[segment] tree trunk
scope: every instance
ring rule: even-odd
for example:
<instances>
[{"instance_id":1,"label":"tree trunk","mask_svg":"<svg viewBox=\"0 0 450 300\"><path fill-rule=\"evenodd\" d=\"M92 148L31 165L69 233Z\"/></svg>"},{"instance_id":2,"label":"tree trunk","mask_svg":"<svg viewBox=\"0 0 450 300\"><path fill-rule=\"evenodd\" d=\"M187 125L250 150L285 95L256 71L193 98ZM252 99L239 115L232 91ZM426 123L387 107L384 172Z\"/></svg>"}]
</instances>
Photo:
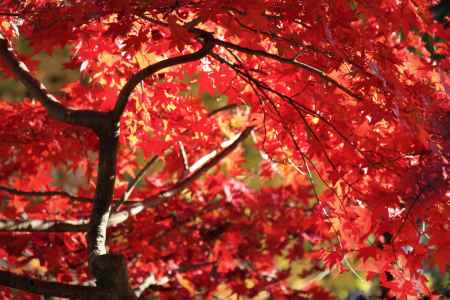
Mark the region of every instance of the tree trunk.
<instances>
[{"instance_id":1,"label":"tree trunk","mask_svg":"<svg viewBox=\"0 0 450 300\"><path fill-rule=\"evenodd\" d=\"M97 129L96 132L99 137L99 147L98 170L96 191L93 208L92 208L87 236L88 244L89 264L90 270L96 281L97 287L108 292L111 296L106 297L102 296L94 296L91 300L135 300L136 298L129 284L128 274L125 259L122 255L116 254L107 254L106 246L107 232L107 227L110 215L112 203L116 173L116 166L119 130L119 122L114 121L111 114L108 114L102 127Z\"/></svg>"}]
</instances>

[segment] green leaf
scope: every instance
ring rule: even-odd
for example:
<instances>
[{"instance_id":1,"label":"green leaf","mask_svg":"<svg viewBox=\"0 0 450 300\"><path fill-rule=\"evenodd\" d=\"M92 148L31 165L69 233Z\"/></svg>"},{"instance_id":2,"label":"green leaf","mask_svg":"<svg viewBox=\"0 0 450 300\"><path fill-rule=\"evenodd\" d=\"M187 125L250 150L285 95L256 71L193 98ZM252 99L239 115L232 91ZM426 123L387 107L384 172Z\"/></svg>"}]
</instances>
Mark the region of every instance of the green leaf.
<instances>
[{"instance_id":1,"label":"green leaf","mask_svg":"<svg viewBox=\"0 0 450 300\"><path fill-rule=\"evenodd\" d=\"M226 105L227 105L228 97L225 95L217 95L219 94L211 95L210 93L206 92L204 92L201 98L204 105L207 109L210 112L220 108Z\"/></svg>"},{"instance_id":2,"label":"green leaf","mask_svg":"<svg viewBox=\"0 0 450 300\"><path fill-rule=\"evenodd\" d=\"M262 159L261 155L254 142L251 136L249 136L243 141L242 145L244 149L245 163L244 161L243 167L256 174L258 170Z\"/></svg>"}]
</instances>

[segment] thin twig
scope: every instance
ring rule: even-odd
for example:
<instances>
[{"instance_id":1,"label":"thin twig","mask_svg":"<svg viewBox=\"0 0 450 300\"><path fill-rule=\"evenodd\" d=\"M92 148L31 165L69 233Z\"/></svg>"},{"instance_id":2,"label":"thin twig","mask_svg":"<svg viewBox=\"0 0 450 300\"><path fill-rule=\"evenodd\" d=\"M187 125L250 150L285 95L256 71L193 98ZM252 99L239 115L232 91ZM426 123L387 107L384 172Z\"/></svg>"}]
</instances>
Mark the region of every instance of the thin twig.
<instances>
[{"instance_id":1,"label":"thin twig","mask_svg":"<svg viewBox=\"0 0 450 300\"><path fill-rule=\"evenodd\" d=\"M65 191L27 191L19 190L17 189L4 186L0 186L0 191L6 192L15 195L17 195L29 197L62 197L71 199L71 200L83 202L92 203L93 199L92 198L76 196L69 193Z\"/></svg>"},{"instance_id":2,"label":"thin twig","mask_svg":"<svg viewBox=\"0 0 450 300\"><path fill-rule=\"evenodd\" d=\"M232 110L240 106L244 106L247 104L243 104L231 103L233 104L226 105L211 111L211 112L208 113L208 117L210 117L221 112L229 110Z\"/></svg>"},{"instance_id":3,"label":"thin twig","mask_svg":"<svg viewBox=\"0 0 450 300\"><path fill-rule=\"evenodd\" d=\"M129 182L127 189L123 194L117 203L113 211L117 211L123 203L127 201L136 187L149 169L157 160L158 157L155 154L144 166L138 173L135 178Z\"/></svg>"}]
</instances>

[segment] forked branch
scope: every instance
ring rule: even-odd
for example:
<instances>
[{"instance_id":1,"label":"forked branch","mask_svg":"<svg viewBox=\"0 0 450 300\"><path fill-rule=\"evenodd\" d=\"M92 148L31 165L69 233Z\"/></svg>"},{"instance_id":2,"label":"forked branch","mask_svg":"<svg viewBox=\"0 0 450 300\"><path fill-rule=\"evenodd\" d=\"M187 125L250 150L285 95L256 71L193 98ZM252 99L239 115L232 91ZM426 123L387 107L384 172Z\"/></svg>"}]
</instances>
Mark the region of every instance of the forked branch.
<instances>
[{"instance_id":1,"label":"forked branch","mask_svg":"<svg viewBox=\"0 0 450 300\"><path fill-rule=\"evenodd\" d=\"M169 58L158 62L154 64L150 65L131 76L123 87L120 92L115 106L113 111L113 115L116 121L119 120L127 104L129 98L135 87L141 82L150 76L163 69L169 67L194 61L198 60L207 55L211 51L214 46L214 42L209 33L203 33L202 31L201 35L203 42L203 47L197 51L193 53Z\"/></svg>"},{"instance_id":2,"label":"forked branch","mask_svg":"<svg viewBox=\"0 0 450 300\"><path fill-rule=\"evenodd\" d=\"M58 120L72 124L87 127L93 129L98 129L102 125L106 113L89 110L78 110L70 109L61 104L46 88L41 82L31 75L26 65L17 58L8 40L0 33L0 57L3 63L27 89L33 97L41 103L46 109L50 116Z\"/></svg>"}]
</instances>

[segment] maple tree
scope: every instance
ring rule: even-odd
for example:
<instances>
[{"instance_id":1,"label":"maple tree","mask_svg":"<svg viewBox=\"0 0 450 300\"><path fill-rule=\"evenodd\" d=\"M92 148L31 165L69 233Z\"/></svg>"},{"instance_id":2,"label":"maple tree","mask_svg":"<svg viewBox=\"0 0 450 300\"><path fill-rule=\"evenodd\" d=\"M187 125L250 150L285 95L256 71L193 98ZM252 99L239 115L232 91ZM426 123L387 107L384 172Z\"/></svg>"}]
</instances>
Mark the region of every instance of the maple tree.
<instances>
[{"instance_id":1,"label":"maple tree","mask_svg":"<svg viewBox=\"0 0 450 300\"><path fill-rule=\"evenodd\" d=\"M274 299L325 299L333 296L312 281L297 290L288 286L289 269L280 269L275 262L277 256L291 262L303 259L310 262L300 275L306 278L337 267L341 271L352 269L353 261L368 279L379 277L384 297L438 297L428 284L424 269L435 264L444 272L450 255L448 169L450 115L448 97L450 92L447 18L442 13L434 20L429 1L292 0L238 1L50 0L28 1L3 0L0 15L0 72L27 87L26 100L0 102L0 254L3 259L0 280L2 298L32 299L38 294L79 299L135 299L153 294L162 299L211 299L223 290L250 298L264 292ZM49 92L35 75L40 66L35 55L44 51L50 53L63 47L71 53L65 68L80 70L79 80L68 82L60 91ZM28 41L31 51L25 54L14 50L19 38ZM16 294L8 287L28 292Z\"/></svg>"}]
</instances>

